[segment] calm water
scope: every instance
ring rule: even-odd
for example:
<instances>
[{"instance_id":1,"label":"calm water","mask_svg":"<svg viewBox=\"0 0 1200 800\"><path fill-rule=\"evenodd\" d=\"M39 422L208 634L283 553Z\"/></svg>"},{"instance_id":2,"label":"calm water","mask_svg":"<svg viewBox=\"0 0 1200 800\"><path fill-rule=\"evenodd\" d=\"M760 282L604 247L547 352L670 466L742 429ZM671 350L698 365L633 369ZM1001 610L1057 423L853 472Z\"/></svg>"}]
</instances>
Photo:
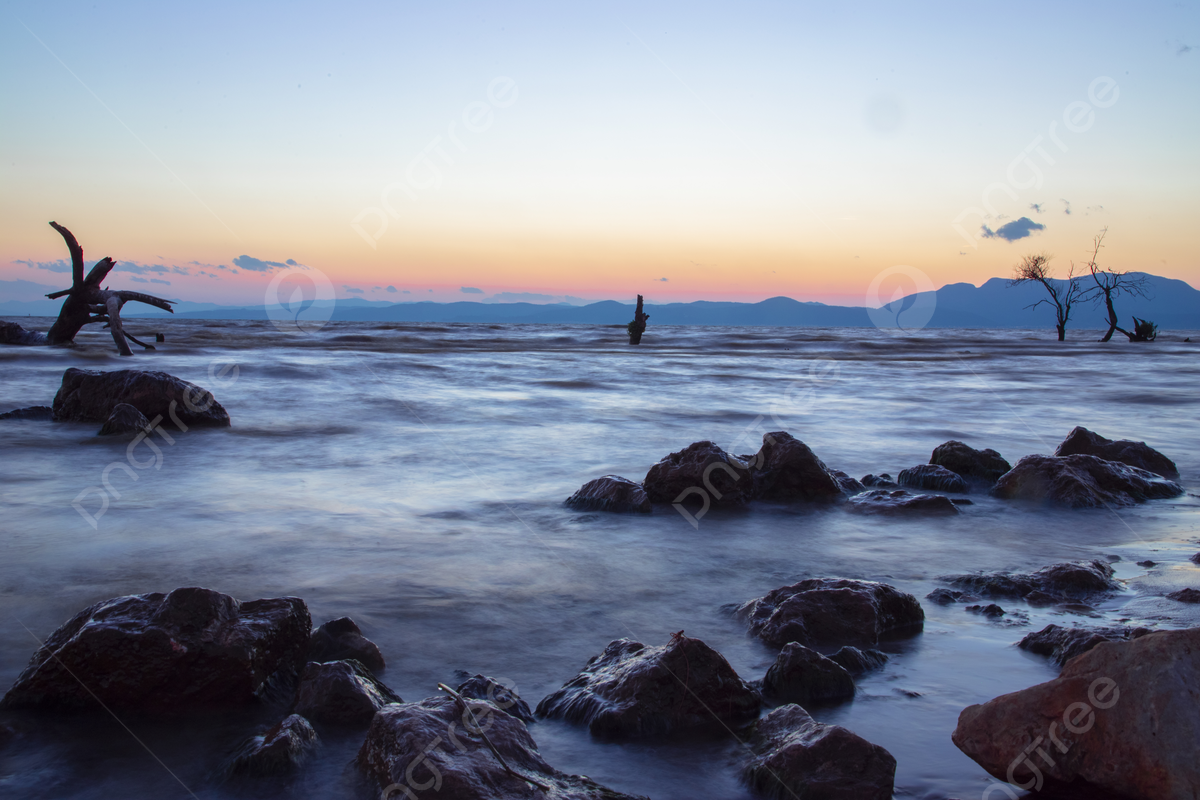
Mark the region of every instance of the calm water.
<instances>
[{"instance_id":1,"label":"calm water","mask_svg":"<svg viewBox=\"0 0 1200 800\"><path fill-rule=\"evenodd\" d=\"M258 322L134 322L134 332L163 329L168 341L156 352L119 360L106 332L81 334L79 349L1 348L0 410L50 402L67 367L160 369L210 388L232 415L232 429L192 431L163 446L161 467L110 476L117 493L94 529L71 505L125 451L126 442L94 438L96 425L1 421L3 515L0 560L0 685L9 686L42 638L89 603L117 595L202 585L243 598L301 595L317 622L350 614L390 662L382 678L408 701L430 696L459 669L512 679L532 706L616 637L660 644L680 628L720 650L746 679L760 678L774 656L720 608L808 576L882 579L923 598L942 574L982 569L1031 569L1060 560L1112 556L1129 589L1090 620L1004 602L1030 619L1007 625L928 603L925 633L884 647L895 655L885 669L863 678L853 703L813 712L887 748L898 759L897 798L980 798L991 781L948 738L962 707L1053 677L1054 667L1011 646L1026 632L1050 621L1095 623L1130 618L1165 627L1184 625L1157 596L1200 575L1185 559L1194 551L1200 507L1194 495L1116 512L1038 510L980 498L959 517L907 520L861 517L841 510L763 504L744 512L711 512L695 528L668 507L646 516L579 514L561 502L585 481L612 472L639 480L656 460L696 440L711 439L736 453L754 452L766 431L787 430L810 445L827 464L857 476L925 463L933 447L951 437L998 450L1013 462L1028 453L1048 453L1078 423L1111 437L1145 440L1177 460L1188 492L1200 492L1200 347L1175 335L1153 344L1054 342L1046 332L933 331L902 337L860 329L651 328L641 348L630 348L620 327L335 323L312 335L284 335ZM221 785L210 778L227 751L261 719L238 714L171 724L125 721L151 752L111 718L40 720L40 732L0 752L0 793L25 797L369 797L348 765L362 737L326 735L318 757L291 781ZM599 744L575 727L539 721L530 729L551 764L657 800L749 797L735 777L739 746L729 741ZM1149 576L1133 562L1147 558L1167 563ZM81 503L94 514L101 504L95 493Z\"/></svg>"}]
</instances>

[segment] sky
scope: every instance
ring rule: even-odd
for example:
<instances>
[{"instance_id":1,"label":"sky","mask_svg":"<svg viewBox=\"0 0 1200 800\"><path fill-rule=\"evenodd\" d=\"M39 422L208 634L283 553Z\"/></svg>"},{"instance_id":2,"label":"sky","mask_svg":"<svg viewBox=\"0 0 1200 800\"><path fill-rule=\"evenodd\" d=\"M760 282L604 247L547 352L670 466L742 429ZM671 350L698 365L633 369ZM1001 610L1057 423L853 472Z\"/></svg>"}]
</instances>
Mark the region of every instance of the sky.
<instances>
[{"instance_id":1,"label":"sky","mask_svg":"<svg viewBox=\"0 0 1200 800\"><path fill-rule=\"evenodd\" d=\"M852 305L879 305L906 291L1005 276L1025 253L1050 252L1059 274L1086 260L1093 237L1107 227L1101 266L1147 271L1200 285L1200 258L1192 232L1200 205L1200 8L1197 4L1015 3L1002 4L604 3L431 4L427 3L14 3L0 6L0 278L65 288L66 247L47 222L54 219L76 233L90 262L107 255L119 262L106 285L198 302L259 303L281 270L304 270L327 277L338 297L387 301L536 299L578 302L645 295L650 302L792 298Z\"/></svg>"}]
</instances>

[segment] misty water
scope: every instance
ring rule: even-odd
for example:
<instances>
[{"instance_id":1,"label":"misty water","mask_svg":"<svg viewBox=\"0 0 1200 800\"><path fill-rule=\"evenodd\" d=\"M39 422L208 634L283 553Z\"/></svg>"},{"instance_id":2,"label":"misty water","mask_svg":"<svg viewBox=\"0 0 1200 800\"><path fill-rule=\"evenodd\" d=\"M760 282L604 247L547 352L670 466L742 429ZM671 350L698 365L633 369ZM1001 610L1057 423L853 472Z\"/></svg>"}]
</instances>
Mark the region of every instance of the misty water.
<instances>
[{"instance_id":1,"label":"misty water","mask_svg":"<svg viewBox=\"0 0 1200 800\"><path fill-rule=\"evenodd\" d=\"M746 680L760 679L775 656L723 608L806 577L837 576L885 581L922 599L946 573L1039 567L1062 560L1109 558L1127 589L1091 614L1001 601L1009 616L999 621L927 602L924 633L881 645L893 657L884 669L861 677L853 702L810 711L888 749L897 759L897 798L981 798L993 781L949 741L962 708L1054 677L1056 667L1013 643L1048 623L1093 625L1124 619L1162 628L1189 625L1161 595L1180 584L1200 585L1200 570L1190 564L1200 520L1200 347L1171 332L1154 344L1100 343L1087 331L1060 345L1049 331L928 330L909 334L861 329L650 327L640 348L627 345L622 326L331 324L314 334L282 334L267 322L131 322L134 332L161 329L168 340L155 352L120 360L104 330L81 334L77 349L3 348L0 410L51 402L66 367L160 369L211 389L232 416L232 428L176 434L156 466L109 475L116 492L94 528L71 504L115 461L125 461L128 439L95 437L96 424L1 421L3 515L0 562L0 682L9 687L43 638L88 604L119 595L202 585L244 599L293 595L306 599L315 623L351 615L389 661L382 679L408 701L428 697L462 670L510 679L531 705L569 679L610 641L624 636L655 646L680 629L721 651ZM763 503L741 511L712 511L694 525L667 505L646 516L579 513L562 500L591 478L614 472L638 480L661 457L705 438L737 453L756 452L764 432L785 430L807 443L829 466L858 477L926 463L933 447L951 438L998 450L1011 462L1028 453L1049 453L1075 424L1114 438L1143 439L1177 461L1188 495L1117 511L1052 510L975 496L960 516L904 519L856 515L842 508ZM364 733L324 731L318 755L291 778L220 783L213 777L235 744L281 712L277 709L159 720L27 715L21 721L32 732L0 751L0 794L30 798L352 798L378 796L350 764ZM544 757L557 768L657 800L751 797L737 776L743 746L731 738L598 742L580 727L542 720L529 727ZM80 506L93 515L101 505L94 491ZM1134 563L1149 557L1161 564L1149 572Z\"/></svg>"}]
</instances>

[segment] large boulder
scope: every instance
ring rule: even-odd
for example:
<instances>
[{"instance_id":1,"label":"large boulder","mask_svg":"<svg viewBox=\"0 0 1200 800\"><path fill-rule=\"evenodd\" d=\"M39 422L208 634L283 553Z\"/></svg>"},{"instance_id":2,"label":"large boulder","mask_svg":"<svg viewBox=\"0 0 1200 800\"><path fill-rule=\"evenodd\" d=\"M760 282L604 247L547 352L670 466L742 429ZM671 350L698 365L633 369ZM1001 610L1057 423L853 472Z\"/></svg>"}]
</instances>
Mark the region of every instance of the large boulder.
<instances>
[{"instance_id":1,"label":"large boulder","mask_svg":"<svg viewBox=\"0 0 1200 800\"><path fill-rule=\"evenodd\" d=\"M965 480L959 475L944 467L931 464L922 464L901 471L897 478L899 486L925 490L964 493L968 492L968 486Z\"/></svg>"},{"instance_id":2,"label":"large boulder","mask_svg":"<svg viewBox=\"0 0 1200 800\"><path fill-rule=\"evenodd\" d=\"M135 407L126 403L117 403L97 434L102 436L132 434L151 431L150 421Z\"/></svg>"},{"instance_id":3,"label":"large boulder","mask_svg":"<svg viewBox=\"0 0 1200 800\"><path fill-rule=\"evenodd\" d=\"M372 671L382 671L386 666L385 661L377 645L365 637L357 624L350 617L343 617L324 623L312 632L307 661L324 662L351 659L358 661Z\"/></svg>"},{"instance_id":4,"label":"large boulder","mask_svg":"<svg viewBox=\"0 0 1200 800\"><path fill-rule=\"evenodd\" d=\"M106 372L69 368L64 373L61 385L53 401L54 418L59 421L92 422L105 422L119 403L129 404L150 420L160 418L163 424L227 427L231 424L228 413L208 390L163 372L124 370Z\"/></svg>"},{"instance_id":5,"label":"large boulder","mask_svg":"<svg viewBox=\"0 0 1200 800\"><path fill-rule=\"evenodd\" d=\"M309 722L301 716L292 714L264 732L250 737L238 747L226 771L230 775L262 776L283 774L299 766L316 746L317 734Z\"/></svg>"},{"instance_id":6,"label":"large boulder","mask_svg":"<svg viewBox=\"0 0 1200 800\"><path fill-rule=\"evenodd\" d=\"M1051 623L1041 630L1027 634L1018 643L1018 647L1033 653L1049 657L1055 663L1061 666L1075 657L1090 650L1099 644L1112 641L1124 641L1147 634L1151 630L1144 628L1108 627L1095 629L1062 627Z\"/></svg>"},{"instance_id":7,"label":"large boulder","mask_svg":"<svg viewBox=\"0 0 1200 800\"><path fill-rule=\"evenodd\" d=\"M587 725L593 735L608 738L626 738L700 730L723 731L744 726L757 718L762 703L758 692L740 678L723 656L700 640L679 634L674 635L666 645L652 648L626 638L611 642L601 654L590 659L580 674L538 703L537 715Z\"/></svg>"},{"instance_id":8,"label":"large boulder","mask_svg":"<svg viewBox=\"0 0 1200 800\"><path fill-rule=\"evenodd\" d=\"M769 645L781 648L790 642L812 645L854 644L875 645L885 636L917 633L923 628L924 612L916 598L889 585L870 581L827 578L817 578L782 587L742 605L737 611L738 616L747 622L752 633Z\"/></svg>"},{"instance_id":9,"label":"large boulder","mask_svg":"<svg viewBox=\"0 0 1200 800\"><path fill-rule=\"evenodd\" d=\"M303 664L308 647L311 620L304 601L296 597L243 601L203 588L180 588L167 594L157 593L119 597L89 606L49 636L0 703L1 708L48 707L67 709L97 709L100 702L110 711L156 714L195 709L249 704L291 682Z\"/></svg>"},{"instance_id":10,"label":"large boulder","mask_svg":"<svg viewBox=\"0 0 1200 800\"><path fill-rule=\"evenodd\" d=\"M776 709L759 721L748 743L752 754L742 767L743 777L752 788L769 798L811 800L889 800L893 797L896 760L887 750L862 738L843 727L817 722L799 705L786 705Z\"/></svg>"},{"instance_id":11,"label":"large boulder","mask_svg":"<svg viewBox=\"0 0 1200 800\"><path fill-rule=\"evenodd\" d=\"M764 695L783 703L794 703L805 706L834 703L850 699L855 695L855 684L849 672L841 665L813 650L792 641L784 647L768 670L762 682Z\"/></svg>"},{"instance_id":12,"label":"large boulder","mask_svg":"<svg viewBox=\"0 0 1200 800\"><path fill-rule=\"evenodd\" d=\"M1148 471L1173 480L1178 480L1179 474L1175 463L1165 455L1144 443L1130 440L1110 440L1085 428L1076 426L1058 446L1053 455L1061 457L1081 454L1094 456L1107 461L1117 462Z\"/></svg>"},{"instance_id":13,"label":"large boulder","mask_svg":"<svg viewBox=\"0 0 1200 800\"><path fill-rule=\"evenodd\" d=\"M362 663L352 660L342 660L323 663L309 662L301 674L296 696L295 712L314 722L337 725L366 725L382 707L390 703L402 703L402 699L379 680Z\"/></svg>"},{"instance_id":14,"label":"large boulder","mask_svg":"<svg viewBox=\"0 0 1200 800\"><path fill-rule=\"evenodd\" d=\"M613 791L583 776L565 774L553 768L541 756L524 723L485 701L469 701L473 722L456 700L446 697L434 697L415 703L389 705L376 714L356 758L357 765L377 782L385 797L415 797L445 800L484 798L491 800L513 800L535 796L555 800L645 800ZM514 774L508 772L489 748L489 741ZM538 782L549 790L536 791L526 779Z\"/></svg>"},{"instance_id":15,"label":"large boulder","mask_svg":"<svg viewBox=\"0 0 1200 800\"><path fill-rule=\"evenodd\" d=\"M1200 678L1200 628L1154 632L1126 642L1103 642L1068 662L1058 678L963 710L952 738L956 745L996 778L1031 790L1070 784L1077 789L1090 787L1138 800L1194 800L1200 783Z\"/></svg>"},{"instance_id":16,"label":"large boulder","mask_svg":"<svg viewBox=\"0 0 1200 800\"><path fill-rule=\"evenodd\" d=\"M754 483L749 464L737 457L729 454L711 441L700 441L669 455L650 468L643 483L644 490L650 501L668 503L681 502L688 496L706 494L714 506L741 506L754 497Z\"/></svg>"},{"instance_id":17,"label":"large boulder","mask_svg":"<svg viewBox=\"0 0 1200 800\"><path fill-rule=\"evenodd\" d=\"M1001 477L991 492L993 496L1003 499L1015 499L1084 508L1096 508L1131 505L1150 499L1175 497L1183 493L1182 487L1156 473L1089 455L1051 456L1031 455L1021 459L1013 469Z\"/></svg>"},{"instance_id":18,"label":"large boulder","mask_svg":"<svg viewBox=\"0 0 1200 800\"><path fill-rule=\"evenodd\" d=\"M487 676L476 674L463 681L457 688L457 692L465 698L484 700L527 723L535 722L535 717L528 705L518 694L513 687Z\"/></svg>"},{"instance_id":19,"label":"large boulder","mask_svg":"<svg viewBox=\"0 0 1200 800\"><path fill-rule=\"evenodd\" d=\"M753 460L755 494L763 499L789 501L832 502L844 499L843 488L835 474L801 441L783 431L764 434L762 447Z\"/></svg>"},{"instance_id":20,"label":"large boulder","mask_svg":"<svg viewBox=\"0 0 1200 800\"><path fill-rule=\"evenodd\" d=\"M942 495L913 494L901 489L896 490L874 489L850 498L850 509L864 513L890 515L924 514L933 515L954 515L960 513L959 508L948 498Z\"/></svg>"},{"instance_id":21,"label":"large boulder","mask_svg":"<svg viewBox=\"0 0 1200 800\"><path fill-rule=\"evenodd\" d=\"M640 484L620 476L608 475L588 482L565 501L566 505L579 511L603 511L619 513L647 513L651 511L651 504L649 496Z\"/></svg>"},{"instance_id":22,"label":"large boulder","mask_svg":"<svg viewBox=\"0 0 1200 800\"><path fill-rule=\"evenodd\" d=\"M1094 560L1086 563L1060 563L1044 567L1032 573L1014 573L1004 572L971 574L943 577L950 585L979 597L998 598L1014 597L1055 602L1084 600L1119 591L1122 587L1114 578L1114 569L1104 561Z\"/></svg>"},{"instance_id":23,"label":"large boulder","mask_svg":"<svg viewBox=\"0 0 1200 800\"><path fill-rule=\"evenodd\" d=\"M1011 465L996 451L992 449L977 450L959 441L950 440L935 448L929 461L930 465L940 465L970 482L989 487L995 484L999 477L1011 469Z\"/></svg>"}]
</instances>

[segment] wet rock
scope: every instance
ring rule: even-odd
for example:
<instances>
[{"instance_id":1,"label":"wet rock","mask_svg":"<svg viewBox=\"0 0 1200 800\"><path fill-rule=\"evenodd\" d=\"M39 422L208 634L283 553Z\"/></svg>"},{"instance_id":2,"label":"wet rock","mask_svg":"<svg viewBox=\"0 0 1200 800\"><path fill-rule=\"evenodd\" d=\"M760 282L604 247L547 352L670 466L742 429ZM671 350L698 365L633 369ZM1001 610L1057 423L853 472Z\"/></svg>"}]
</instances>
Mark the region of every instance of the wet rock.
<instances>
[{"instance_id":1,"label":"wet rock","mask_svg":"<svg viewBox=\"0 0 1200 800\"><path fill-rule=\"evenodd\" d=\"M958 589L968 591L982 597L995 598L1015 597L1054 602L1083 599L1120 590L1120 584L1113 579L1114 569L1107 563L1098 559L1083 564L1071 563L1061 563L1044 567L1032 573L1010 573L1006 572L952 576L943 579Z\"/></svg>"},{"instance_id":2,"label":"wet rock","mask_svg":"<svg viewBox=\"0 0 1200 800\"><path fill-rule=\"evenodd\" d=\"M1185 603L1200 603L1200 590L1188 587L1169 593L1165 596L1169 599Z\"/></svg>"},{"instance_id":3,"label":"wet rock","mask_svg":"<svg viewBox=\"0 0 1200 800\"><path fill-rule=\"evenodd\" d=\"M943 495L912 494L904 490L894 490L874 489L855 496L850 501L852 509L866 513L893 515L916 514L951 515L960 513L955 503Z\"/></svg>"},{"instance_id":4,"label":"wet rock","mask_svg":"<svg viewBox=\"0 0 1200 800\"><path fill-rule=\"evenodd\" d=\"M888 473L883 473L879 475L869 474L861 478L861 483L866 487L884 489L895 489L900 487Z\"/></svg>"},{"instance_id":5,"label":"wet rock","mask_svg":"<svg viewBox=\"0 0 1200 800\"><path fill-rule=\"evenodd\" d=\"M991 449L977 450L959 441L952 440L944 443L935 448L929 461L930 465L939 465L964 478L966 481L990 488L1005 473L1011 469L1011 465L996 451Z\"/></svg>"},{"instance_id":6,"label":"wet rock","mask_svg":"<svg viewBox=\"0 0 1200 800\"><path fill-rule=\"evenodd\" d=\"M129 434L150 431L150 422L143 414L134 407L125 403L118 403L113 410L98 432L100 436Z\"/></svg>"},{"instance_id":7,"label":"wet rock","mask_svg":"<svg viewBox=\"0 0 1200 800\"><path fill-rule=\"evenodd\" d=\"M517 693L514 688L493 678L477 674L460 683L456 690L464 697L486 701L509 714L527 723L533 723L536 718L525 701Z\"/></svg>"},{"instance_id":8,"label":"wet rock","mask_svg":"<svg viewBox=\"0 0 1200 800\"><path fill-rule=\"evenodd\" d=\"M970 499L966 498L952 498L951 503L956 506L967 506L974 505L974 501Z\"/></svg>"},{"instance_id":9,"label":"wet rock","mask_svg":"<svg viewBox=\"0 0 1200 800\"><path fill-rule=\"evenodd\" d=\"M1018 642L1018 647L1036 654L1046 656L1056 663L1060 665L1104 642L1123 641L1150 633L1146 628L1111 627L1092 629L1063 627L1055 624L1050 624L1041 630L1029 633Z\"/></svg>"},{"instance_id":10,"label":"wet rock","mask_svg":"<svg viewBox=\"0 0 1200 800\"><path fill-rule=\"evenodd\" d=\"M641 485L628 479L614 475L608 475L588 482L565 501L569 507L583 511L603 511L619 513L650 513L651 503L648 495Z\"/></svg>"},{"instance_id":11,"label":"wet rock","mask_svg":"<svg viewBox=\"0 0 1200 800\"><path fill-rule=\"evenodd\" d=\"M229 427L230 421L228 413L207 390L166 373L136 370L122 370L106 372L69 368L64 373L61 386L53 401L54 418L59 421L90 422L105 422L117 404L125 403L134 407L150 420L161 419L163 425L174 431L180 425Z\"/></svg>"},{"instance_id":12,"label":"wet rock","mask_svg":"<svg viewBox=\"0 0 1200 800\"><path fill-rule=\"evenodd\" d=\"M1136 562L1137 566L1147 568L1155 567L1158 563L1151 560L1146 560L1142 561Z\"/></svg>"},{"instance_id":13,"label":"wet rock","mask_svg":"<svg viewBox=\"0 0 1200 800\"><path fill-rule=\"evenodd\" d=\"M737 506L747 503L754 495L754 483L748 463L727 453L711 441L700 441L668 456L650 468L643 483L644 491L651 502L681 502L688 496L707 496L715 506Z\"/></svg>"},{"instance_id":14,"label":"wet rock","mask_svg":"<svg viewBox=\"0 0 1200 800\"><path fill-rule=\"evenodd\" d=\"M882 667L888 662L889 658L887 654L879 650L869 648L864 650L851 646L843 646L828 658L841 666L852 675L859 675Z\"/></svg>"},{"instance_id":15,"label":"wet rock","mask_svg":"<svg viewBox=\"0 0 1200 800\"><path fill-rule=\"evenodd\" d=\"M755 494L763 499L789 501L832 502L844 499L843 490L834 474L804 443L785 432L780 431L764 434L762 447L753 461Z\"/></svg>"},{"instance_id":16,"label":"wet rock","mask_svg":"<svg viewBox=\"0 0 1200 800\"><path fill-rule=\"evenodd\" d=\"M362 664L351 659L324 663L308 662L301 675L296 697L295 712L315 722L336 725L367 725L381 707L391 703L402 703L402 699L380 681Z\"/></svg>"},{"instance_id":17,"label":"wet rock","mask_svg":"<svg viewBox=\"0 0 1200 800\"><path fill-rule=\"evenodd\" d=\"M1192 563L1200 565L1200 553L1195 554L1188 558Z\"/></svg>"},{"instance_id":18,"label":"wet rock","mask_svg":"<svg viewBox=\"0 0 1200 800\"><path fill-rule=\"evenodd\" d=\"M312 632L307 660L315 662L323 662L353 659L375 672L382 671L386 666L385 661L378 647L363 635L358 625L350 617L343 617L324 623Z\"/></svg>"},{"instance_id":19,"label":"wet rock","mask_svg":"<svg viewBox=\"0 0 1200 800\"><path fill-rule=\"evenodd\" d=\"M838 470L831 473L846 496L853 496L865 491L866 487L860 482L843 471Z\"/></svg>"},{"instance_id":20,"label":"wet rock","mask_svg":"<svg viewBox=\"0 0 1200 800\"><path fill-rule=\"evenodd\" d=\"M249 704L290 684L304 662L312 622L303 600L292 597L245 601L202 588L180 588L168 594L157 593L120 597L100 602L81 612L49 636L0 703L1 708L44 707L67 709L97 709L97 699L113 712L168 713L184 710Z\"/></svg>"},{"instance_id":21,"label":"wet rock","mask_svg":"<svg viewBox=\"0 0 1200 800\"><path fill-rule=\"evenodd\" d=\"M1001 478L991 492L993 496L1003 499L1014 499L1069 506L1076 508L1096 508L1131 505L1148 500L1178 496L1184 492L1179 485L1151 472L1117 462L1107 461L1088 455L1074 455L1063 457L1033 455L1022 458L1015 467Z\"/></svg>"},{"instance_id":22,"label":"wet rock","mask_svg":"<svg viewBox=\"0 0 1200 800\"><path fill-rule=\"evenodd\" d=\"M965 493L969 490L966 481L960 476L944 467L931 464L923 464L900 471L898 478L899 486L935 491Z\"/></svg>"},{"instance_id":23,"label":"wet rock","mask_svg":"<svg viewBox=\"0 0 1200 800\"><path fill-rule=\"evenodd\" d=\"M894 634L916 634L923 627L924 613L917 599L886 584L860 580L817 578L782 587L742 605L737 611L738 616L747 622L751 632L769 645L780 648L792 641L807 645L857 644L876 645L882 637Z\"/></svg>"},{"instance_id":24,"label":"wet rock","mask_svg":"<svg viewBox=\"0 0 1200 800\"><path fill-rule=\"evenodd\" d=\"M723 731L744 726L757 717L761 704L760 694L738 676L722 655L699 640L675 634L667 645L652 648L625 638L611 642L600 655L591 658L581 673L538 704L537 715L587 725L593 735L609 738L627 738L696 730Z\"/></svg>"},{"instance_id":25,"label":"wet rock","mask_svg":"<svg viewBox=\"0 0 1200 800\"><path fill-rule=\"evenodd\" d=\"M571 775L555 770L541 756L524 723L484 701L470 701L474 724L453 698L435 697L414 703L387 706L375 716L355 763L376 781L386 797L418 796L424 800L458 800L462 798L516 799L535 796L555 800L647 800L613 791L583 776ZM523 779L506 772L483 739L484 733L512 770L547 787L549 791L536 790Z\"/></svg>"},{"instance_id":26,"label":"wet rock","mask_svg":"<svg viewBox=\"0 0 1200 800\"><path fill-rule=\"evenodd\" d=\"M1002 616L1006 613L1003 608L996 604L990 604L986 605L974 605L966 606L966 611L990 617L998 617Z\"/></svg>"},{"instance_id":27,"label":"wet rock","mask_svg":"<svg viewBox=\"0 0 1200 800\"><path fill-rule=\"evenodd\" d=\"M32 406L28 407L20 408L0 414L0 420L11 419L48 420L53 419L53 409L48 406Z\"/></svg>"},{"instance_id":28,"label":"wet rock","mask_svg":"<svg viewBox=\"0 0 1200 800\"><path fill-rule=\"evenodd\" d=\"M950 605L971 598L965 592L957 590L952 590L939 587L926 595L927 599L939 605Z\"/></svg>"},{"instance_id":29,"label":"wet rock","mask_svg":"<svg viewBox=\"0 0 1200 800\"><path fill-rule=\"evenodd\" d=\"M298 767L316 746L317 734L309 722L302 716L292 714L265 732L248 738L238 749L226 771L231 775L266 776L284 774Z\"/></svg>"},{"instance_id":30,"label":"wet rock","mask_svg":"<svg viewBox=\"0 0 1200 800\"><path fill-rule=\"evenodd\" d=\"M748 743L753 754L743 765L743 779L754 789L769 798L802 798L806 800L892 800L896 761L884 748L873 744L842 727L817 722L799 705L786 705L776 709L759 721Z\"/></svg>"},{"instance_id":31,"label":"wet rock","mask_svg":"<svg viewBox=\"0 0 1200 800\"><path fill-rule=\"evenodd\" d=\"M853 698L855 691L854 682L849 672L839 664L815 651L793 641L785 646L767 672L762 684L765 696L783 703L795 703L804 706L833 703Z\"/></svg>"},{"instance_id":32,"label":"wet rock","mask_svg":"<svg viewBox=\"0 0 1200 800\"><path fill-rule=\"evenodd\" d=\"M45 333L27 330L17 323L0 321L0 344L23 345L44 345L48 343L47 337Z\"/></svg>"},{"instance_id":33,"label":"wet rock","mask_svg":"<svg viewBox=\"0 0 1200 800\"><path fill-rule=\"evenodd\" d=\"M1127 440L1110 440L1083 427L1075 427L1057 448L1054 455L1061 457L1076 455L1090 455L1106 461L1117 462L1148 471L1172 480L1179 480L1179 474L1175 463L1163 454L1142 442Z\"/></svg>"},{"instance_id":34,"label":"wet rock","mask_svg":"<svg viewBox=\"0 0 1200 800\"><path fill-rule=\"evenodd\" d=\"M957 746L998 780L1050 788L1072 783L1140 800L1191 800L1200 784L1200 714L1196 687L1200 682L1200 627L1185 630L1153 632L1127 642L1103 642L1068 662L1057 679L968 707L961 713L952 738Z\"/></svg>"}]
</instances>

